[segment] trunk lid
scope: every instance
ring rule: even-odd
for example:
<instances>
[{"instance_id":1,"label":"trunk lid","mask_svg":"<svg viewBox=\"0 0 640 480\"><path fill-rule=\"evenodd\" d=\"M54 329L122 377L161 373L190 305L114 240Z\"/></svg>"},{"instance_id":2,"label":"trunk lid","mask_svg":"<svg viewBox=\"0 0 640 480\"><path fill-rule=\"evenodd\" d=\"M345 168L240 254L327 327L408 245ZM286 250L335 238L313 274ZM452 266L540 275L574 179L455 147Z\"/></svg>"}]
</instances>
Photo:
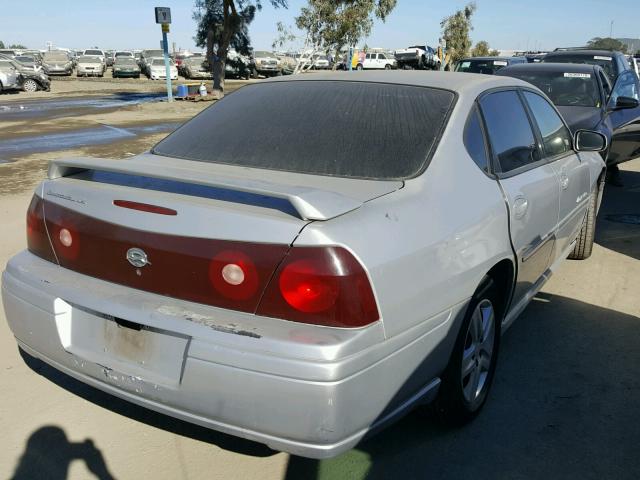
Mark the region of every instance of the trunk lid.
<instances>
[{"instance_id":1,"label":"trunk lid","mask_svg":"<svg viewBox=\"0 0 640 480\"><path fill-rule=\"evenodd\" d=\"M194 162L150 155L143 155L126 160L78 159L56 160L50 164L49 177L42 185L44 219L57 261L61 266L90 276L167 296L254 313L271 277L301 230L311 221L325 221L357 209L365 202L400 188L403 182L378 182L293 174Z\"/></svg>"}]
</instances>

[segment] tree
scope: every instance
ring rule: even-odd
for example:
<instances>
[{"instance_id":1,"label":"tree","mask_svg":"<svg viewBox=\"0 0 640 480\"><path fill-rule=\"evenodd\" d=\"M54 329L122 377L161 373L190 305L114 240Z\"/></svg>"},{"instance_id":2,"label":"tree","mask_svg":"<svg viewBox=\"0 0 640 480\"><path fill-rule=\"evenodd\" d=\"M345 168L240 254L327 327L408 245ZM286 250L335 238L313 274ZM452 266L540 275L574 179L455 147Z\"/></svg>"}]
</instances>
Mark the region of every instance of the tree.
<instances>
[{"instance_id":1,"label":"tree","mask_svg":"<svg viewBox=\"0 0 640 480\"><path fill-rule=\"evenodd\" d=\"M14 49L26 49L27 47L21 44L12 44L7 48Z\"/></svg>"},{"instance_id":2,"label":"tree","mask_svg":"<svg viewBox=\"0 0 640 480\"><path fill-rule=\"evenodd\" d=\"M197 23L197 31L194 39L197 45L207 49L207 58L213 77L213 90L220 98L224 93L225 66L229 49L232 47L241 54L246 55L250 54L250 40L248 32L248 27L255 17L256 12L262 9L262 0L196 0L193 18ZM280 7L288 8L287 0L269 0L270 4L276 8Z\"/></svg>"},{"instance_id":3,"label":"tree","mask_svg":"<svg viewBox=\"0 0 640 480\"><path fill-rule=\"evenodd\" d=\"M0 42L0 49L4 49L5 47L4 43L1 41Z\"/></svg>"},{"instance_id":4,"label":"tree","mask_svg":"<svg viewBox=\"0 0 640 480\"><path fill-rule=\"evenodd\" d=\"M599 37L595 37L588 42L587 46L594 49L597 49L613 51L619 51L623 53L627 53L627 45L613 38L606 37L606 38Z\"/></svg>"},{"instance_id":5,"label":"tree","mask_svg":"<svg viewBox=\"0 0 640 480\"><path fill-rule=\"evenodd\" d=\"M489 56L490 51L488 42L484 41L479 41L473 48L469 54L473 57L480 57Z\"/></svg>"},{"instance_id":6,"label":"tree","mask_svg":"<svg viewBox=\"0 0 640 480\"><path fill-rule=\"evenodd\" d=\"M488 56L493 57L495 57L500 56L500 52L498 51L499 50L493 49L489 51Z\"/></svg>"},{"instance_id":7,"label":"tree","mask_svg":"<svg viewBox=\"0 0 640 480\"><path fill-rule=\"evenodd\" d=\"M472 43L469 35L472 28L471 19L476 9L476 4L472 2L468 4L461 10L456 11L454 14L445 18L441 22L441 27L443 30L443 37L446 42L447 52L450 57L451 63L455 63L468 56Z\"/></svg>"},{"instance_id":8,"label":"tree","mask_svg":"<svg viewBox=\"0 0 640 480\"><path fill-rule=\"evenodd\" d=\"M296 26L306 33L305 44L305 51L310 48L314 51L323 50L337 53L345 46L356 46L359 41L370 34L375 18L385 21L388 16L397 4L397 0L308 0L308 5L302 8L300 14L296 19Z\"/></svg>"}]
</instances>

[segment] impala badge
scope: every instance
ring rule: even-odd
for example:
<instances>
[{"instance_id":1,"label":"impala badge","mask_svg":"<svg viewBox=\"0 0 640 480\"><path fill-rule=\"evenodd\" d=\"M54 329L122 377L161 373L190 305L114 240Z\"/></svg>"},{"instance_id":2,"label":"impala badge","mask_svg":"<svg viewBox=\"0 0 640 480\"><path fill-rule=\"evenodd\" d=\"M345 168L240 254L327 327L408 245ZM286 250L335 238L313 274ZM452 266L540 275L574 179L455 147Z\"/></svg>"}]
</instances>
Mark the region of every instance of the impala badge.
<instances>
[{"instance_id":1,"label":"impala badge","mask_svg":"<svg viewBox=\"0 0 640 480\"><path fill-rule=\"evenodd\" d=\"M152 264L148 260L147 254L142 250L138 248L130 248L127 252L126 257L127 261L133 266L139 268L145 267L148 264Z\"/></svg>"}]
</instances>

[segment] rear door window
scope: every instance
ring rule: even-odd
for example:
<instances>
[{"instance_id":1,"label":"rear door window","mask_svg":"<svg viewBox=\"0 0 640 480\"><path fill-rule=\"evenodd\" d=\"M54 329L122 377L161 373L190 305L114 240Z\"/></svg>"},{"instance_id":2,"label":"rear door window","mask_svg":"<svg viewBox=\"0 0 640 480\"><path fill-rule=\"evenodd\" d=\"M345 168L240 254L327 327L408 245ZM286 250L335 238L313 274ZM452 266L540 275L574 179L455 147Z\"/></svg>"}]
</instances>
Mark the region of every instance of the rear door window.
<instances>
[{"instance_id":1,"label":"rear door window","mask_svg":"<svg viewBox=\"0 0 640 480\"><path fill-rule=\"evenodd\" d=\"M464 143L468 153L480 169L487 173L489 172L488 164L488 160L484 135L478 110L474 107L465 126L464 139Z\"/></svg>"},{"instance_id":2,"label":"rear door window","mask_svg":"<svg viewBox=\"0 0 640 480\"><path fill-rule=\"evenodd\" d=\"M225 97L182 126L154 147L153 153L182 159L302 173L353 178L384 179L404 179L420 174L437 144L456 96L450 91L424 87L352 81L310 81L268 82L246 86Z\"/></svg>"},{"instance_id":3,"label":"rear door window","mask_svg":"<svg viewBox=\"0 0 640 480\"><path fill-rule=\"evenodd\" d=\"M480 102L489 138L501 172L506 173L527 167L541 159L541 155L526 111L517 91L503 91L485 95Z\"/></svg>"},{"instance_id":4,"label":"rear door window","mask_svg":"<svg viewBox=\"0 0 640 480\"><path fill-rule=\"evenodd\" d=\"M572 140L570 132L560 117L555 110L544 98L537 94L530 92L524 92L524 95L539 129L542 137L545 153L547 157L554 157L572 151Z\"/></svg>"}]
</instances>

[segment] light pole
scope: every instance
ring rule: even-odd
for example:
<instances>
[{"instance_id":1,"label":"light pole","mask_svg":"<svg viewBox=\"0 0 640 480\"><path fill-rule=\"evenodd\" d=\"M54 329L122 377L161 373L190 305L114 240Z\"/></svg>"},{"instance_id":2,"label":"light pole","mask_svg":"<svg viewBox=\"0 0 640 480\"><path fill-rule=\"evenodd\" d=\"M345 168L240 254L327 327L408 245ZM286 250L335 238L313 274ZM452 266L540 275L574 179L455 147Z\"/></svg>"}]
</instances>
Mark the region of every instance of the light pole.
<instances>
[{"instance_id":1,"label":"light pole","mask_svg":"<svg viewBox=\"0 0 640 480\"><path fill-rule=\"evenodd\" d=\"M162 34L162 46L164 59L168 102L172 102L173 100L171 81L170 68L167 33L169 33L169 27L171 23L171 15L170 8L164 7L155 7L156 23L161 24Z\"/></svg>"}]
</instances>

